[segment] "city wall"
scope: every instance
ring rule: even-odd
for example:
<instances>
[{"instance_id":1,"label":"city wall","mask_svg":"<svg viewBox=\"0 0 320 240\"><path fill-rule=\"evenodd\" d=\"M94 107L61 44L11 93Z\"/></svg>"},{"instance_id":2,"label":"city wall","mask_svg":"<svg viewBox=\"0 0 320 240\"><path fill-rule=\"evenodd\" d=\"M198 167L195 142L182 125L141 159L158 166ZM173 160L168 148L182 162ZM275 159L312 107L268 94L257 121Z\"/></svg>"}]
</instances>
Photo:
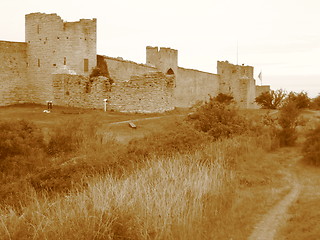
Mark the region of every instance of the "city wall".
<instances>
[{"instance_id":1,"label":"city wall","mask_svg":"<svg viewBox=\"0 0 320 240\"><path fill-rule=\"evenodd\" d=\"M174 94L177 107L189 107L193 105L198 101L205 101L209 99L209 96L214 96L218 94L219 90L219 83L220 79L219 75L200 71L191 69L187 69L179 67L177 74L176 86Z\"/></svg>"},{"instance_id":2,"label":"city wall","mask_svg":"<svg viewBox=\"0 0 320 240\"><path fill-rule=\"evenodd\" d=\"M106 77L101 77L91 78L79 75L55 74L53 78L53 82L54 96L53 100L55 105L76 107L104 109L103 100L108 98L107 105L107 109L124 112L143 112L147 113L168 111L174 108L172 93L173 78L160 72L156 72L132 77L129 81L117 82L111 85Z\"/></svg>"},{"instance_id":3,"label":"city wall","mask_svg":"<svg viewBox=\"0 0 320 240\"><path fill-rule=\"evenodd\" d=\"M27 101L29 97L28 85L27 84L28 80L27 75L27 43L0 41L0 99L0 106L3 106L12 104L21 103Z\"/></svg>"},{"instance_id":4,"label":"city wall","mask_svg":"<svg viewBox=\"0 0 320 240\"><path fill-rule=\"evenodd\" d=\"M103 58L108 67L109 74L112 79L116 82L124 81L132 79L131 78L131 76L138 75L146 74L151 72L155 72L159 71L157 68L149 66L144 64L140 64L130 61L124 60L120 58L115 58L104 56L103 57Z\"/></svg>"},{"instance_id":5,"label":"city wall","mask_svg":"<svg viewBox=\"0 0 320 240\"><path fill-rule=\"evenodd\" d=\"M28 78L30 81L32 93L32 102L43 103L47 100L51 100L53 96L52 79L52 74L57 73L61 73L66 68L80 75L88 75L96 65L96 19L91 20L87 19L82 19L77 22L65 22L56 14L33 13L25 16L25 38L28 45Z\"/></svg>"}]
</instances>

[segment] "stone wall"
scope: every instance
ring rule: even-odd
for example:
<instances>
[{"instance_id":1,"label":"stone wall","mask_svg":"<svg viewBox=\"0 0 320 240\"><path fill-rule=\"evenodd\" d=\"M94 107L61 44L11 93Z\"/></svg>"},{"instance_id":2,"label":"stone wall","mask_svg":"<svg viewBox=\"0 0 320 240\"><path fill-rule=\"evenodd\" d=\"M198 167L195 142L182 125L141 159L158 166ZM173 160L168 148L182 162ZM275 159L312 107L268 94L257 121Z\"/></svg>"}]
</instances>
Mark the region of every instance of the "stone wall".
<instances>
[{"instance_id":1,"label":"stone wall","mask_svg":"<svg viewBox=\"0 0 320 240\"><path fill-rule=\"evenodd\" d=\"M108 108L118 111L125 112L145 112L143 113L162 112L168 111L174 109L173 92L174 76L167 76L160 72L156 72L137 76L132 76L129 81L119 82L115 83L112 87L112 90L108 102Z\"/></svg>"},{"instance_id":2,"label":"stone wall","mask_svg":"<svg viewBox=\"0 0 320 240\"><path fill-rule=\"evenodd\" d=\"M27 43L12 42L0 41L0 106L4 106L24 102L29 98L29 93L27 85Z\"/></svg>"},{"instance_id":3,"label":"stone wall","mask_svg":"<svg viewBox=\"0 0 320 240\"><path fill-rule=\"evenodd\" d=\"M130 61L124 60L120 58L113 58L105 56L103 56L105 62L106 62L110 76L115 82L126 81L131 79L131 76L138 75L146 74L152 72L157 72L158 70L154 67L149 66L144 64L140 64Z\"/></svg>"},{"instance_id":4,"label":"stone wall","mask_svg":"<svg viewBox=\"0 0 320 240\"><path fill-rule=\"evenodd\" d=\"M189 107L193 105L198 101L204 101L209 99L209 95L214 96L219 93L219 85L220 79L219 75L203 72L196 70L191 69L187 69L179 67L177 74L176 87L174 93L175 98L176 106L181 107Z\"/></svg>"},{"instance_id":5,"label":"stone wall","mask_svg":"<svg viewBox=\"0 0 320 240\"><path fill-rule=\"evenodd\" d=\"M232 64L227 61L223 62L218 61L217 66L217 71L220 76L220 85L219 92L232 95L240 108L250 108L254 107L255 89L255 81L253 77L253 67L249 66L244 66L236 65Z\"/></svg>"},{"instance_id":6,"label":"stone wall","mask_svg":"<svg viewBox=\"0 0 320 240\"><path fill-rule=\"evenodd\" d=\"M89 108L104 109L103 100L109 98L110 88L111 87L107 78L103 77L90 78L85 76L79 75L57 74L53 74L53 85L54 93L53 104L55 105L75 107L85 108Z\"/></svg>"},{"instance_id":7,"label":"stone wall","mask_svg":"<svg viewBox=\"0 0 320 240\"><path fill-rule=\"evenodd\" d=\"M56 14L32 13L25 16L26 40L28 44L28 77L32 85L32 90L33 102L42 103L53 98L52 80L51 73L60 73L66 68L73 71L77 74L84 75L88 75L96 65L96 19L91 20L87 19L82 19L77 22L65 22Z\"/></svg>"},{"instance_id":8,"label":"stone wall","mask_svg":"<svg viewBox=\"0 0 320 240\"><path fill-rule=\"evenodd\" d=\"M162 112L174 109L173 103L172 92L174 80L172 76L167 76L159 72L136 76L132 76L130 81L117 82L110 86L108 78L103 77L91 78L79 75L55 74L53 76L53 82L54 96L53 101L54 105L88 108L104 109L103 100L108 99L107 109L125 112L143 112L147 113L154 112Z\"/></svg>"}]
</instances>

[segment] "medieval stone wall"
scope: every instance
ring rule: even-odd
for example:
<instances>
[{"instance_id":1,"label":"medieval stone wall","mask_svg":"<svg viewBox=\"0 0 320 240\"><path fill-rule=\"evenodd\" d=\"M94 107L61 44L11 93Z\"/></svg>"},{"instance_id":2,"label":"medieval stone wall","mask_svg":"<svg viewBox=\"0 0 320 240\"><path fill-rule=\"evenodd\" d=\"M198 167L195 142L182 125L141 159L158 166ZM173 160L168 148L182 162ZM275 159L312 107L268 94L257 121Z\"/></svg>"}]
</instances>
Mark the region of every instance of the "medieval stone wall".
<instances>
[{"instance_id":1,"label":"medieval stone wall","mask_svg":"<svg viewBox=\"0 0 320 240\"><path fill-rule=\"evenodd\" d=\"M154 67L149 66L144 64L140 64L130 61L125 60L118 58L114 58L103 56L104 60L107 64L110 77L116 82L124 81L132 79L131 78L131 76L138 75L146 74L151 72L155 72L160 71Z\"/></svg>"},{"instance_id":2,"label":"medieval stone wall","mask_svg":"<svg viewBox=\"0 0 320 240\"><path fill-rule=\"evenodd\" d=\"M218 61L217 66L217 71L220 76L220 85L219 92L232 95L240 108L250 108L254 107L255 89L255 81L253 77L253 67L249 66L243 66L230 64L228 61L222 62Z\"/></svg>"},{"instance_id":3,"label":"medieval stone wall","mask_svg":"<svg viewBox=\"0 0 320 240\"><path fill-rule=\"evenodd\" d=\"M107 78L103 77L90 78L82 75L55 74L54 74L53 77L53 85L54 93L53 104L55 105L75 107L85 108L89 108L104 109L103 100L109 97L110 87L111 87Z\"/></svg>"},{"instance_id":4,"label":"medieval stone wall","mask_svg":"<svg viewBox=\"0 0 320 240\"><path fill-rule=\"evenodd\" d=\"M32 85L32 102L43 103L47 100L51 100L53 96L52 79L51 73L61 73L65 68L72 70L77 74L88 75L96 65L96 19L91 20L83 19L77 22L65 22L56 14L32 13L25 16L26 38L28 45L28 77Z\"/></svg>"},{"instance_id":5,"label":"medieval stone wall","mask_svg":"<svg viewBox=\"0 0 320 240\"><path fill-rule=\"evenodd\" d=\"M177 74L176 86L174 94L175 98L176 106L181 107L189 107L193 105L198 101L204 101L209 99L209 95L214 96L218 94L219 90L219 85L220 79L219 75L199 71L191 69L187 69L179 67Z\"/></svg>"},{"instance_id":6,"label":"medieval stone wall","mask_svg":"<svg viewBox=\"0 0 320 240\"><path fill-rule=\"evenodd\" d=\"M2 106L19 103L27 101L29 94L27 83L27 43L12 42L0 41L0 106Z\"/></svg>"},{"instance_id":7,"label":"medieval stone wall","mask_svg":"<svg viewBox=\"0 0 320 240\"><path fill-rule=\"evenodd\" d=\"M53 77L53 82L54 96L53 101L54 105L88 108L104 109L103 99L108 99L107 106L107 110L114 110L124 112L143 112L147 113L168 111L173 109L172 87L174 79L170 76L167 76L159 72L136 76L132 76L130 81L116 82L111 86L108 79L104 77L91 78L79 75L55 74Z\"/></svg>"},{"instance_id":8,"label":"medieval stone wall","mask_svg":"<svg viewBox=\"0 0 320 240\"><path fill-rule=\"evenodd\" d=\"M143 113L162 112L168 111L174 109L173 90L174 76L167 76L160 72L156 72L137 76L132 76L130 81L118 82L113 85L111 91L110 96L108 100L108 107L114 110L124 112L145 112Z\"/></svg>"}]
</instances>

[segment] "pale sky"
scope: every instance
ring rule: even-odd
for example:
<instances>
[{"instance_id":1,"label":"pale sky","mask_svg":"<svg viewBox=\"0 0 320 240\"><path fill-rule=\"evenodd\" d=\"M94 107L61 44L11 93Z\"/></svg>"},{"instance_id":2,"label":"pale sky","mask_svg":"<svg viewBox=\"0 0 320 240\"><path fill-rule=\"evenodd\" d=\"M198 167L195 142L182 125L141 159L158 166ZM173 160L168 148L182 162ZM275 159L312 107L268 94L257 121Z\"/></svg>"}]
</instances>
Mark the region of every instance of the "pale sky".
<instances>
[{"instance_id":1,"label":"pale sky","mask_svg":"<svg viewBox=\"0 0 320 240\"><path fill-rule=\"evenodd\" d=\"M178 64L182 67L196 69L208 72L216 73L216 62L227 60L232 63L237 64L237 45L238 47L238 64L252 65L255 69L255 77L259 85L258 75L262 70L263 84L270 85L272 89L284 88L288 91L307 91L310 97L314 97L320 93L320 0L199 0L195 1L185 0L69 0L1 0L0 21L0 40L11 41L24 41L24 15L33 12L56 13L66 21L77 21L82 18L97 18L97 50L98 54L114 57L120 57L140 63L145 63L145 46L170 47L179 50Z\"/></svg>"}]
</instances>

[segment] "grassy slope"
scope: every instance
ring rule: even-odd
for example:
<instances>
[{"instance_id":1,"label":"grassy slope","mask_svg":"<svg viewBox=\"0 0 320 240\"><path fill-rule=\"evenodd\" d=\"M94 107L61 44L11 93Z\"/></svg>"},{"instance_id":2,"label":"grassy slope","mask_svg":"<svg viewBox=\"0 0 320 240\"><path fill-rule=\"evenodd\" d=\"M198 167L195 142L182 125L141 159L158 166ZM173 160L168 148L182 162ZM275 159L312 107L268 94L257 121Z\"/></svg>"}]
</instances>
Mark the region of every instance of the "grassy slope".
<instances>
[{"instance_id":1,"label":"grassy slope","mask_svg":"<svg viewBox=\"0 0 320 240\"><path fill-rule=\"evenodd\" d=\"M0 232L3 239L55 239L59 238L68 239L104 239L108 237L114 239L246 239L251 232L253 227L263 214L288 191L288 183L287 172L290 164L289 160L294 153L288 149L281 149L272 153L266 153L264 149L269 149L267 139L253 139L240 137L219 143L214 146L207 146L205 151L198 151L194 154L180 155L170 159L157 158L147 164L145 168L136 171L120 179L109 176L103 178L85 179L89 187L85 189L79 188L77 193L72 193L68 195L57 195L54 200L42 196L29 189L30 204L18 211L9 208L1 210ZM176 117L163 120L138 121L138 130L129 129L127 124L113 126L105 130L116 131L118 135L125 142L135 137L141 137L151 132L169 130ZM20 115L20 111L13 108L7 108L0 112L1 119L8 118L27 118L35 121L41 125L55 124L62 118L74 119L78 118L78 114L55 113L57 115L40 113L42 107L27 109ZM112 114L98 113L99 119L107 122L122 121L136 117L139 118L143 115ZM88 111L80 115L90 118L93 112ZM203 164L209 159L210 165Z\"/></svg>"}]
</instances>

